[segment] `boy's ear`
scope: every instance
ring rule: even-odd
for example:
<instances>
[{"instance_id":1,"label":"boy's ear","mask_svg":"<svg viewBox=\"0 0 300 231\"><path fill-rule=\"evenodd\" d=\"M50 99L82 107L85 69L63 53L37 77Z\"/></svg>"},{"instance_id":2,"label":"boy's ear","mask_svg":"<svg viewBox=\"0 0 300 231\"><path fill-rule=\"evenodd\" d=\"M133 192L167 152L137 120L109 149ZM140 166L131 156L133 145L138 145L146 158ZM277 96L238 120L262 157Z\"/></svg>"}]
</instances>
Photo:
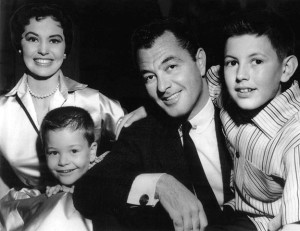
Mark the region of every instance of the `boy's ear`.
<instances>
[{"instance_id":1,"label":"boy's ear","mask_svg":"<svg viewBox=\"0 0 300 231\"><path fill-rule=\"evenodd\" d=\"M287 82L292 77L298 66L298 60L296 56L292 55L287 57L286 57L283 62L283 71L281 79L281 82Z\"/></svg>"},{"instance_id":2,"label":"boy's ear","mask_svg":"<svg viewBox=\"0 0 300 231\"><path fill-rule=\"evenodd\" d=\"M201 76L204 76L206 73L206 56L205 51L201 48L199 48L196 54L196 62L201 74Z\"/></svg>"},{"instance_id":3,"label":"boy's ear","mask_svg":"<svg viewBox=\"0 0 300 231\"><path fill-rule=\"evenodd\" d=\"M94 162L96 158L97 148L97 143L95 142L93 142L90 147L90 163L93 163Z\"/></svg>"}]
</instances>

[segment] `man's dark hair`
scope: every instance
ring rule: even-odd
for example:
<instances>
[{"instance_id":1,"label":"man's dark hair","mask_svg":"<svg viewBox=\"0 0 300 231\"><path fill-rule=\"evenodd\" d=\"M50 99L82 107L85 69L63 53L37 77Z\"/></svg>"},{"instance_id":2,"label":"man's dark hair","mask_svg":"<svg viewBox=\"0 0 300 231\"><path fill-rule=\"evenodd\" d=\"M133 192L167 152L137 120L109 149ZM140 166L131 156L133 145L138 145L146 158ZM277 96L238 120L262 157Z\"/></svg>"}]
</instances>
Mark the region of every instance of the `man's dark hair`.
<instances>
[{"instance_id":1,"label":"man's dark hair","mask_svg":"<svg viewBox=\"0 0 300 231\"><path fill-rule=\"evenodd\" d=\"M48 112L43 120L41 127L41 134L43 145L45 145L45 140L47 132L59 130L67 128L75 131L80 130L84 131L84 136L87 140L90 146L95 140L94 129L94 123L89 113L85 110L81 108L72 106L68 106L66 107L62 107L54 109Z\"/></svg>"},{"instance_id":2,"label":"man's dark hair","mask_svg":"<svg viewBox=\"0 0 300 231\"><path fill-rule=\"evenodd\" d=\"M18 8L10 18L10 26L11 38L13 45L16 50L21 50L21 43L22 35L24 32L26 25L29 25L30 19L34 18L39 21L49 16L54 20L60 23L63 30L63 33L65 37L66 49L64 53L69 54L71 50L73 39L73 25L72 21L70 17L63 9L63 8L55 4L47 3L34 3L30 4L26 4Z\"/></svg>"},{"instance_id":3,"label":"man's dark hair","mask_svg":"<svg viewBox=\"0 0 300 231\"><path fill-rule=\"evenodd\" d=\"M194 61L199 46L196 38L187 25L183 22L178 19L169 18L167 19L157 20L149 24L143 26L139 28L133 33L131 41L132 45L132 53L135 66L137 61L137 51L143 48L147 49L152 47L157 39L167 31L172 33L176 38L180 46L188 51Z\"/></svg>"}]
</instances>

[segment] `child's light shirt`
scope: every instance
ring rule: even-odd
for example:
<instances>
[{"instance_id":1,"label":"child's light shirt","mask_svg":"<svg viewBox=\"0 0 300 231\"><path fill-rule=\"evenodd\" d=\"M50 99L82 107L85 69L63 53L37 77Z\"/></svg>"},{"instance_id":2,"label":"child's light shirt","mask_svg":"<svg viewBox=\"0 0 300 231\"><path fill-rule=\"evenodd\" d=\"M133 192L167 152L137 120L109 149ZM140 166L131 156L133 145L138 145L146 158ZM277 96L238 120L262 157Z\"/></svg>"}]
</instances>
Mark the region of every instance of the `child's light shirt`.
<instances>
[{"instance_id":1,"label":"child's light shirt","mask_svg":"<svg viewBox=\"0 0 300 231\"><path fill-rule=\"evenodd\" d=\"M259 231L267 230L268 223L275 216L281 216L282 225L289 224L300 220L300 111L300 88L296 80L290 88L275 98L248 123L237 125L226 111L222 107L220 115L230 152L234 161L234 173L233 180L236 192L235 195L235 209L241 211L249 213L249 217L254 223ZM209 83L210 93L216 104L220 107L222 103L220 99L221 86L218 75L218 67L212 67L207 73L207 78Z\"/></svg>"}]
</instances>

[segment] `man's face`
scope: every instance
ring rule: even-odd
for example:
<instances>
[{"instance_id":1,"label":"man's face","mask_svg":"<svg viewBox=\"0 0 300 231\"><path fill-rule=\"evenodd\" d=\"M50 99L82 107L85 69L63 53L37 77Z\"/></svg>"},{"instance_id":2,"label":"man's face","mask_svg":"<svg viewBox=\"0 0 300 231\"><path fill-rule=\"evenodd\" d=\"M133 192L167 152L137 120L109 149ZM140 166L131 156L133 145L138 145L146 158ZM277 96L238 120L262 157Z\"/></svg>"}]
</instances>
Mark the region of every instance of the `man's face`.
<instances>
[{"instance_id":1,"label":"man's face","mask_svg":"<svg viewBox=\"0 0 300 231\"><path fill-rule=\"evenodd\" d=\"M228 39L226 44L225 51L224 72L226 85L230 95L240 108L247 110L252 110L258 108L274 98L281 93L281 87L280 83L282 79L284 67L283 62L279 60L278 56L268 37L264 36L250 35L243 35L239 36L235 36Z\"/></svg>"},{"instance_id":2,"label":"man's face","mask_svg":"<svg viewBox=\"0 0 300 231\"><path fill-rule=\"evenodd\" d=\"M146 89L149 95L166 113L172 117L180 117L185 116L189 119L195 116L203 107L206 103L209 97L206 82L202 80L202 77L205 73L205 67L206 61L205 52L201 49L199 49L195 61L188 52L188 51L182 48L175 37L171 32L166 31L164 34L156 39L154 45L148 49L139 49L137 55L140 72L144 79Z\"/></svg>"}]
</instances>

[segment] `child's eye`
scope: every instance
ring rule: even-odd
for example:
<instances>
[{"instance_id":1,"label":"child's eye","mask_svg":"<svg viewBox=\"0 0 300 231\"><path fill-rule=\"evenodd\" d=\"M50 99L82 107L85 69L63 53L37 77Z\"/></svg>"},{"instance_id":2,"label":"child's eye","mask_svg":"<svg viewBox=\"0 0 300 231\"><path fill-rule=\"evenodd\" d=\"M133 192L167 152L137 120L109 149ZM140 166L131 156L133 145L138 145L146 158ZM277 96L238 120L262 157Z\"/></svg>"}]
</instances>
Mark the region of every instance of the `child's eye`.
<instances>
[{"instance_id":1,"label":"child's eye","mask_svg":"<svg viewBox=\"0 0 300 231\"><path fill-rule=\"evenodd\" d=\"M225 66L235 66L238 62L235 60L228 60L230 61L225 61Z\"/></svg>"},{"instance_id":2,"label":"child's eye","mask_svg":"<svg viewBox=\"0 0 300 231\"><path fill-rule=\"evenodd\" d=\"M263 63L263 61L259 59L255 59L253 60L254 64L256 64L257 65Z\"/></svg>"},{"instance_id":3,"label":"child's eye","mask_svg":"<svg viewBox=\"0 0 300 231\"><path fill-rule=\"evenodd\" d=\"M71 150L72 154L75 154L79 151L77 149L73 149Z\"/></svg>"},{"instance_id":4,"label":"child's eye","mask_svg":"<svg viewBox=\"0 0 300 231\"><path fill-rule=\"evenodd\" d=\"M57 155L59 153L56 151L49 151L48 150L47 155Z\"/></svg>"}]
</instances>

